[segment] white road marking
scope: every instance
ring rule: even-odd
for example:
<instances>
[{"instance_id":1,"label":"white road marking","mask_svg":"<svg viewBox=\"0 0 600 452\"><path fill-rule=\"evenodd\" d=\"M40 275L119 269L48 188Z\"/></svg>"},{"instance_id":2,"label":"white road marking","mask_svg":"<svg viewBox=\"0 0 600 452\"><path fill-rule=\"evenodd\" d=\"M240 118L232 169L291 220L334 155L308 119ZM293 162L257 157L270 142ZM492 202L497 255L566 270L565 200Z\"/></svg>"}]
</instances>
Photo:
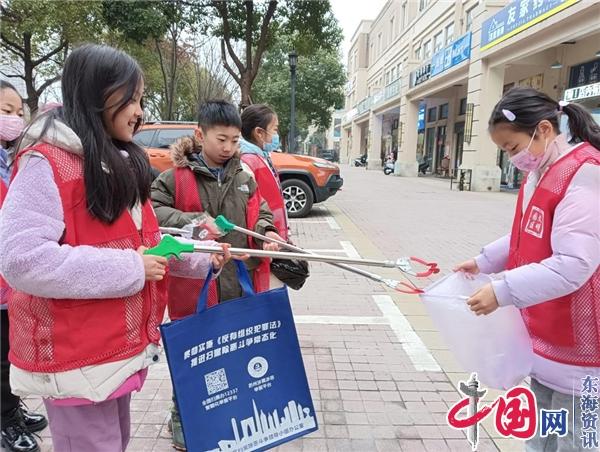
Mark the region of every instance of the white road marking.
<instances>
[{"instance_id":1,"label":"white road marking","mask_svg":"<svg viewBox=\"0 0 600 452\"><path fill-rule=\"evenodd\" d=\"M401 342L403 348L417 371L428 371L441 372L441 368L406 318L395 304L392 298L387 295L371 295L383 315L379 316L343 316L311 315L298 315L294 317L297 324L326 324L331 325L335 324L354 325L389 325Z\"/></svg>"},{"instance_id":2,"label":"white road marking","mask_svg":"<svg viewBox=\"0 0 600 452\"><path fill-rule=\"evenodd\" d=\"M337 222L333 217L329 216L325 218L327 219L326 220L332 230L341 230L341 228Z\"/></svg>"},{"instance_id":3,"label":"white road marking","mask_svg":"<svg viewBox=\"0 0 600 452\"><path fill-rule=\"evenodd\" d=\"M350 241L340 241L340 244L348 256L348 257L353 258L359 259L362 257L361 256L356 249L352 244Z\"/></svg>"}]
</instances>

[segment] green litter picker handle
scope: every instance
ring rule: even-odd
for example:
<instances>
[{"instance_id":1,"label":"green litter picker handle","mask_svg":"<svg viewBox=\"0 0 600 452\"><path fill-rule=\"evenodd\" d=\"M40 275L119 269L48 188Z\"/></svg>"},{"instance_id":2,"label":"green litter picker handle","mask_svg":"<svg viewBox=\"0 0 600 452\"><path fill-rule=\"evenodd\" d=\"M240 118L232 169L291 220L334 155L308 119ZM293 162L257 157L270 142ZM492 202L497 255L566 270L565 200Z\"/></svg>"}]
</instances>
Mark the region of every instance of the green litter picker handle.
<instances>
[{"instance_id":1,"label":"green litter picker handle","mask_svg":"<svg viewBox=\"0 0 600 452\"><path fill-rule=\"evenodd\" d=\"M215 223L217 227L221 230L226 233L230 232L236 228L236 225L230 222L227 218L222 215L220 215L215 219Z\"/></svg>"},{"instance_id":2,"label":"green litter picker handle","mask_svg":"<svg viewBox=\"0 0 600 452\"><path fill-rule=\"evenodd\" d=\"M162 239L158 245L145 251L144 254L161 256L167 258L174 257L179 260L182 260L181 253L194 253L194 244L180 242L171 236L167 235L162 238Z\"/></svg>"}]
</instances>

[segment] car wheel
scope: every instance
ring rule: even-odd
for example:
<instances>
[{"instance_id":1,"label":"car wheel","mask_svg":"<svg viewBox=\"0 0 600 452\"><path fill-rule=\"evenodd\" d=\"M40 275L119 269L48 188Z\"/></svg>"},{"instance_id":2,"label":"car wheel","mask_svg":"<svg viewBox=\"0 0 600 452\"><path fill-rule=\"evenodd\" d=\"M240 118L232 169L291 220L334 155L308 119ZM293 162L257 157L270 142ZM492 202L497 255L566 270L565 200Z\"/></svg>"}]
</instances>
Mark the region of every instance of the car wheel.
<instances>
[{"instance_id":1,"label":"car wheel","mask_svg":"<svg viewBox=\"0 0 600 452\"><path fill-rule=\"evenodd\" d=\"M311 188L303 181L296 179L290 179L282 181L282 190L283 196L286 206L287 213L290 218L298 218L305 217L311 210L314 200L313 194Z\"/></svg>"}]
</instances>

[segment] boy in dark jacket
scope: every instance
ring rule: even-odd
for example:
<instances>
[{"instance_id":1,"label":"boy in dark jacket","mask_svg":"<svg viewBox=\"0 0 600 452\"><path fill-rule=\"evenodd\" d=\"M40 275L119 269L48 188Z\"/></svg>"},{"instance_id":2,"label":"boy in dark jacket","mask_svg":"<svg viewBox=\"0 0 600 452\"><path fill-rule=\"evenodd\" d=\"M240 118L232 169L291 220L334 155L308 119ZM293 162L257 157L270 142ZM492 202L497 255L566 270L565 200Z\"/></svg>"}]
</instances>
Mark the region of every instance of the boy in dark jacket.
<instances>
[{"instance_id":1,"label":"boy in dark jacket","mask_svg":"<svg viewBox=\"0 0 600 452\"><path fill-rule=\"evenodd\" d=\"M273 223L273 217L266 202L261 198L251 171L240 162L239 141L241 134L241 119L235 107L226 101L209 101L199 107L198 127L194 137L184 137L170 147L174 168L164 172L153 182L151 198L160 226L181 228L190 223L204 211L212 217L223 215L237 225L283 241ZM203 281L170 277L168 306L170 319L178 319L193 314ZM212 306L219 302L240 297L242 293L234 263L229 263L224 267L218 280L213 283L209 290L208 307ZM269 263L268 259L248 258L245 263L252 276L255 291L260 292L269 289ZM235 230L225 236L228 243L238 248L257 247L269 250L278 250L278 245L270 243L258 243ZM174 406L170 425L173 431L173 447L181 449L185 447L178 414Z\"/></svg>"}]
</instances>

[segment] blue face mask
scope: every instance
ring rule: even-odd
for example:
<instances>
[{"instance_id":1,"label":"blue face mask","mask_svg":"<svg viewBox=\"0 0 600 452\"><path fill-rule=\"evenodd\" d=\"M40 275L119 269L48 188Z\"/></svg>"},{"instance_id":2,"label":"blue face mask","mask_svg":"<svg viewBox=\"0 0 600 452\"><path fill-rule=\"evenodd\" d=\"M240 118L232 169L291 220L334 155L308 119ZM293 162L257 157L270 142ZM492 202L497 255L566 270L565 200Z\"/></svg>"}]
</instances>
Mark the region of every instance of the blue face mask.
<instances>
[{"instance_id":1,"label":"blue face mask","mask_svg":"<svg viewBox=\"0 0 600 452\"><path fill-rule=\"evenodd\" d=\"M272 152L277 151L280 147L280 141L279 136L276 132L272 137L272 141L269 143L265 143L264 146L263 150L266 152Z\"/></svg>"}]
</instances>

